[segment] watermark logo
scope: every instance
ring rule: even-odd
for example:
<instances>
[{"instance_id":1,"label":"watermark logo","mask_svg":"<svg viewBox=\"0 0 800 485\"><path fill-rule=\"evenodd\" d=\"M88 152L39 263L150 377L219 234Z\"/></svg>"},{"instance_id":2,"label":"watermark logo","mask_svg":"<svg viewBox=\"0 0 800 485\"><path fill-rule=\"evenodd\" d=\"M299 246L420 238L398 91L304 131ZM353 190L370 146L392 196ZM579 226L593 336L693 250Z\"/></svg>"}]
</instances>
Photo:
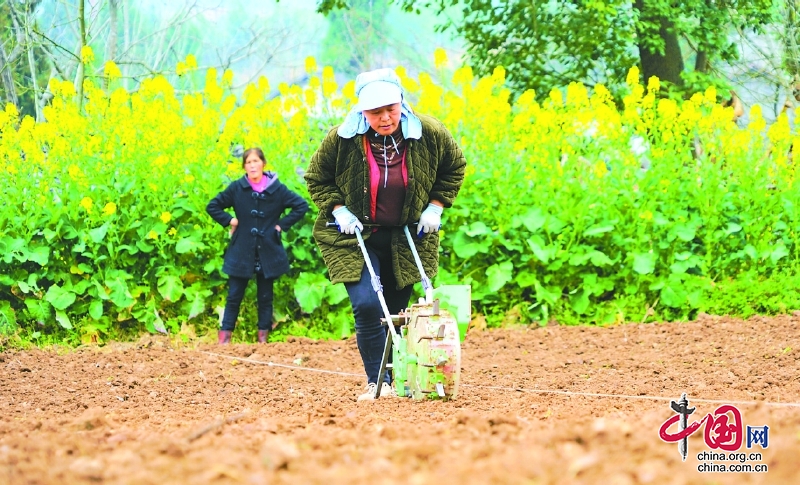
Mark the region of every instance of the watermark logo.
<instances>
[{"instance_id":1,"label":"watermark logo","mask_svg":"<svg viewBox=\"0 0 800 485\"><path fill-rule=\"evenodd\" d=\"M705 445L712 450L699 453L697 457L701 463L698 467L698 471L745 472L767 472L767 464L751 464L745 462L762 461L761 453L738 453L745 442L747 450L759 445L763 450L768 447L769 426L744 426L740 410L735 405L725 404L718 407L711 413L706 414L702 419L689 423L689 416L695 412L696 407L690 407L685 392L678 401L671 401L670 408L675 414L666 420L659 429L659 438L668 443L677 443L682 460L685 461L688 454L688 437L702 428ZM739 463L727 465L725 461Z\"/></svg>"},{"instance_id":2,"label":"watermark logo","mask_svg":"<svg viewBox=\"0 0 800 485\"><path fill-rule=\"evenodd\" d=\"M762 449L766 449L768 446L768 434L769 428L767 425L759 426L751 426L747 425L747 448L751 448L753 444L758 444Z\"/></svg>"}]
</instances>

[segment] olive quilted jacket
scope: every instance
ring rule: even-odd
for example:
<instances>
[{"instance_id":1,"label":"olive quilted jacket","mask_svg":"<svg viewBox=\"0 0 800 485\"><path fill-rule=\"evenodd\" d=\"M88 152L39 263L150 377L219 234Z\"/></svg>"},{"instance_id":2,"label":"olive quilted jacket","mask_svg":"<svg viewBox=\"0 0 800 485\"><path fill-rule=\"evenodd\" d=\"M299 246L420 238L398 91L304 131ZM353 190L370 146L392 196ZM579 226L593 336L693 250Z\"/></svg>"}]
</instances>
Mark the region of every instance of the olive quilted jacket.
<instances>
[{"instance_id":1,"label":"olive quilted jacket","mask_svg":"<svg viewBox=\"0 0 800 485\"><path fill-rule=\"evenodd\" d=\"M313 157L305 177L310 195L319 210L313 233L329 271L330 280L335 283L359 281L363 265L363 258L354 236L340 233L336 227L326 227L326 223L333 220L332 211L335 205L343 204L364 223L371 223L370 217L369 171L362 134L349 139L340 137L335 128L330 131ZM407 139L407 153L408 185L400 224L409 224L417 221L430 200L439 200L446 208L452 205L463 181L466 162L461 150L443 124L432 117L420 115L423 129L421 139ZM421 279L403 231L400 227L393 229L392 240L393 269L400 289ZM432 233L421 239L413 237L427 275L432 279L438 271L438 234ZM364 231L364 238L369 238L369 231Z\"/></svg>"}]
</instances>

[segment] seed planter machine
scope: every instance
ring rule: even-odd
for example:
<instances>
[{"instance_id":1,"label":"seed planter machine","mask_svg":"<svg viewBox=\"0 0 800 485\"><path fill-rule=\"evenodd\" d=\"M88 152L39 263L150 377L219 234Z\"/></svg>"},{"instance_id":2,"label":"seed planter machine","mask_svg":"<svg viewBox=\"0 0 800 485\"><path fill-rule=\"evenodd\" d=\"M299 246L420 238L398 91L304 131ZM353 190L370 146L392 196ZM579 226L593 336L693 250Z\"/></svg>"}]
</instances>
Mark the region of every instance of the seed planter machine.
<instances>
[{"instance_id":1,"label":"seed planter machine","mask_svg":"<svg viewBox=\"0 0 800 485\"><path fill-rule=\"evenodd\" d=\"M424 270L409 229L405 225L404 232L420 274L425 296L397 315L390 315L383 293L381 284L373 269L361 234L356 230L356 237L371 276L373 288L377 295L384 313L382 323L389 328L379 376L384 376L388 368L392 370L396 391L399 397L410 397L416 400L431 399L451 400L457 398L461 368L461 343L465 337L469 324L471 308L470 285L447 285L434 289ZM382 386L378 385L375 392L375 398L379 398Z\"/></svg>"}]
</instances>

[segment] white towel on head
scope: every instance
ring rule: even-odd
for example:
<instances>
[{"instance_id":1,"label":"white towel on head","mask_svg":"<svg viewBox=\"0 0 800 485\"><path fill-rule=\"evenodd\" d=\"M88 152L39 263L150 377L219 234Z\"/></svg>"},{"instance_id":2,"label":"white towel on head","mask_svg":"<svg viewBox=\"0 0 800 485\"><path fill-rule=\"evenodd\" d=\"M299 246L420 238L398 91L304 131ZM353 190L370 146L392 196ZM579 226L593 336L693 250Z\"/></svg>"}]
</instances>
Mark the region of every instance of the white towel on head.
<instances>
[{"instance_id":1,"label":"white towel on head","mask_svg":"<svg viewBox=\"0 0 800 485\"><path fill-rule=\"evenodd\" d=\"M400 79L394 70L386 68L360 73L356 79L355 93L359 96L359 101L346 116L344 121L339 127L337 133L344 138L351 138L358 134L363 134L367 132L370 126L363 114L360 106L365 102L369 101L369 105L375 104L376 92L370 89L363 91L366 86L372 83L387 83L399 87L401 95L401 128L405 138L420 139L422 132L422 125L420 120L415 114L405 99L404 93ZM387 93L387 100L396 100L396 91L389 89ZM361 99L361 93L370 98L369 100Z\"/></svg>"}]
</instances>

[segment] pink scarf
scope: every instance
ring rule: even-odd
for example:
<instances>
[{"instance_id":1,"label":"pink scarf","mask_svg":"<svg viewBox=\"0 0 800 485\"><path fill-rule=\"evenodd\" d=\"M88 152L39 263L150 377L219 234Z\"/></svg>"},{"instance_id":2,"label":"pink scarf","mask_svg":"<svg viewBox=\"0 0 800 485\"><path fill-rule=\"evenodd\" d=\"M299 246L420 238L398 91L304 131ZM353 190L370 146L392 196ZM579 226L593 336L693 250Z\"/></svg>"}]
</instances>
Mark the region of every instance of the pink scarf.
<instances>
[{"instance_id":1,"label":"pink scarf","mask_svg":"<svg viewBox=\"0 0 800 485\"><path fill-rule=\"evenodd\" d=\"M273 174L268 173L264 173L260 180L257 184L247 177L247 180L251 187L255 192L263 192L267 187L273 183L276 178Z\"/></svg>"}]
</instances>

